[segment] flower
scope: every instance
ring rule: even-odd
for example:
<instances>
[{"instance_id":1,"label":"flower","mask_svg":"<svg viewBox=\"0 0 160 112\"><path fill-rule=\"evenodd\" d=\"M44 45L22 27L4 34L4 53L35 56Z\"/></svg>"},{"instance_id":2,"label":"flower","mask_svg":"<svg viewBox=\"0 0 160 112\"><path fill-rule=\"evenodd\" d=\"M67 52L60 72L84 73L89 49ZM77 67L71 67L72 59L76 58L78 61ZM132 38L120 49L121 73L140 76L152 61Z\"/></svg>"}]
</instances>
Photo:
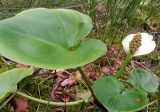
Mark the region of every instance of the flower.
<instances>
[{"instance_id":1,"label":"flower","mask_svg":"<svg viewBox=\"0 0 160 112\"><path fill-rule=\"evenodd\" d=\"M153 36L148 34L149 33L138 33L136 34L130 34L123 39L122 43L123 47L126 52L126 53L130 53L130 51L133 55L134 56L138 56L148 54L150 53L155 49L156 45L154 39L153 41Z\"/></svg>"}]
</instances>

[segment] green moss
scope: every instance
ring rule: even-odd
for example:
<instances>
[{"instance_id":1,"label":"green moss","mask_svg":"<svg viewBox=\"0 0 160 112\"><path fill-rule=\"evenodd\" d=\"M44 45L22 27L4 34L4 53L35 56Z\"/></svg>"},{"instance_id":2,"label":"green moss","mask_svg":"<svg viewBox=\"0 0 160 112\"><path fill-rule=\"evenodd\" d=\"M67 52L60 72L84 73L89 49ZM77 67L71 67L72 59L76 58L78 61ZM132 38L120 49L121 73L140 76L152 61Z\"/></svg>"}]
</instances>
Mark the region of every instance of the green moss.
<instances>
[{"instance_id":1,"label":"green moss","mask_svg":"<svg viewBox=\"0 0 160 112\"><path fill-rule=\"evenodd\" d=\"M16 65L15 64L9 65L6 64L1 61L3 60L0 60L0 73L2 73L6 71L10 70L16 67Z\"/></svg>"}]
</instances>

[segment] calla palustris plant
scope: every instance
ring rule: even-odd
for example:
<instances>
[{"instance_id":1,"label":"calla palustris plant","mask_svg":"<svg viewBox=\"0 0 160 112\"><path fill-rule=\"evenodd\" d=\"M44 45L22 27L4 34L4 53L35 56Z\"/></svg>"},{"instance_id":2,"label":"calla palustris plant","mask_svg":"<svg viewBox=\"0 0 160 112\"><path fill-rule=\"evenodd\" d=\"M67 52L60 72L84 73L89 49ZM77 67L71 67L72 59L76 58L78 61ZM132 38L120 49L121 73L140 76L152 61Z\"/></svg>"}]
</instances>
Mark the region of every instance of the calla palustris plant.
<instances>
[{"instance_id":1,"label":"calla palustris plant","mask_svg":"<svg viewBox=\"0 0 160 112\"><path fill-rule=\"evenodd\" d=\"M147 92L152 93L153 93L157 92L159 84L159 82L155 75L143 69L138 68L134 68L132 71L128 82L134 87L132 88L124 88L123 84L116 78L111 76L107 77L108 78L103 77L95 81L93 88L95 95L97 98L109 111L114 112L132 112L137 110L141 108L147 104L148 103ZM125 60L117 74L118 79L121 75L122 75L125 68L128 63L133 56L137 56L144 55L150 53L154 50L156 45L154 40L153 42L153 36L150 35L146 33L137 33L135 34L131 34L124 38L122 42L125 52L126 50L127 56Z\"/></svg>"},{"instance_id":2,"label":"calla palustris plant","mask_svg":"<svg viewBox=\"0 0 160 112\"><path fill-rule=\"evenodd\" d=\"M0 21L0 53L4 56L12 60L17 62L34 66L48 69L67 68L77 67L82 66L91 62L98 58L106 52L106 48L105 44L98 40L94 39L84 39L90 32L92 28L92 20L87 16L79 12L73 10L65 9L52 9L39 8L35 9L32 9L22 12L11 18ZM115 78L109 76L106 80L102 78L96 81L94 85L94 89L95 95L98 99L108 110L123 111L132 111L142 107L148 102L145 91L136 88L129 90L124 90L123 84ZM61 104L53 102L52 101L52 105L62 106L63 105L71 105L74 103ZM46 104L49 102L39 99L37 100ZM132 102L125 105L129 99ZM23 94L19 93L21 95L30 98L30 97ZM118 88L115 91L110 88ZM112 99L110 96L107 95L112 95ZM124 98L128 98L127 100ZM108 82L104 81L107 80Z\"/></svg>"}]
</instances>

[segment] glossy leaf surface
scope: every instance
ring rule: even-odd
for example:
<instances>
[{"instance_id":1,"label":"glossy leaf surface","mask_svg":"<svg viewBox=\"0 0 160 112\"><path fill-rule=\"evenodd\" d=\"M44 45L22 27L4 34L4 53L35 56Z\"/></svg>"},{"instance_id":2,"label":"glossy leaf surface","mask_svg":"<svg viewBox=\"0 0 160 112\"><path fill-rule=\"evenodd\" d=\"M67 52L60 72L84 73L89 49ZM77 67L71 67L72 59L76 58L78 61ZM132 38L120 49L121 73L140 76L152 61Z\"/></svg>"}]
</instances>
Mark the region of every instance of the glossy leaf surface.
<instances>
[{"instance_id":1,"label":"glossy leaf surface","mask_svg":"<svg viewBox=\"0 0 160 112\"><path fill-rule=\"evenodd\" d=\"M94 83L94 88L93 86L94 93L97 98L109 111L114 112L118 111L119 112L126 111L126 112L130 111L134 111L141 108L148 103L148 101L147 94L144 92L137 89L135 89L125 90L122 83L118 80L115 78L111 76L107 77L108 78L103 77L99 79Z\"/></svg>"},{"instance_id":2,"label":"glossy leaf surface","mask_svg":"<svg viewBox=\"0 0 160 112\"><path fill-rule=\"evenodd\" d=\"M158 80L155 75L143 69L138 68L134 68L136 69L133 69L129 78L129 83L131 83L134 87L142 89L146 91L147 92L153 93L158 91L158 88L159 84Z\"/></svg>"},{"instance_id":3,"label":"glossy leaf surface","mask_svg":"<svg viewBox=\"0 0 160 112\"><path fill-rule=\"evenodd\" d=\"M0 75L0 102L7 96L11 93L12 93L16 92L17 88L17 83L19 82L24 78L32 74L33 72L32 68L16 68L18 69L13 69L9 71L5 72L1 74Z\"/></svg>"},{"instance_id":4,"label":"glossy leaf surface","mask_svg":"<svg viewBox=\"0 0 160 112\"><path fill-rule=\"evenodd\" d=\"M0 53L6 57L12 60L17 62L34 66L42 68L50 69L63 68L68 68L82 66L91 62L98 58L106 52L106 48L105 44L98 40L94 39L84 39L90 32L92 28L92 20L86 15L74 10L64 9L52 9L39 8L35 9L32 9L24 11L11 18L0 21Z\"/></svg>"}]
</instances>

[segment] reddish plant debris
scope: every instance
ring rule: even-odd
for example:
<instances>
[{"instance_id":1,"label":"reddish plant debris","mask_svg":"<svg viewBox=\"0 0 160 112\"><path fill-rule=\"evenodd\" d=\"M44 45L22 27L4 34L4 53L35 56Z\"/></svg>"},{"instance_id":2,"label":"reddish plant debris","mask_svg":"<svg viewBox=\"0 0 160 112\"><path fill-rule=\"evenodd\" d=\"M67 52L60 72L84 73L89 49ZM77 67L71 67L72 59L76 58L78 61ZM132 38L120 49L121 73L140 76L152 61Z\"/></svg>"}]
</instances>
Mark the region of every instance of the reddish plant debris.
<instances>
[{"instance_id":1,"label":"reddish plant debris","mask_svg":"<svg viewBox=\"0 0 160 112\"><path fill-rule=\"evenodd\" d=\"M109 74L111 71L111 67L105 66L101 68L102 73L107 74Z\"/></svg>"},{"instance_id":2,"label":"reddish plant debris","mask_svg":"<svg viewBox=\"0 0 160 112\"><path fill-rule=\"evenodd\" d=\"M76 83L76 79L74 77L70 76L68 77L70 78L65 79L62 83L61 81L61 85L62 87L67 86L71 86Z\"/></svg>"},{"instance_id":3,"label":"reddish plant debris","mask_svg":"<svg viewBox=\"0 0 160 112\"><path fill-rule=\"evenodd\" d=\"M13 110L11 111L16 112L28 112L28 101L22 97L18 96L15 96L11 101L11 105L13 108Z\"/></svg>"},{"instance_id":4,"label":"reddish plant debris","mask_svg":"<svg viewBox=\"0 0 160 112\"><path fill-rule=\"evenodd\" d=\"M139 68L140 67L144 68L148 65L147 64L146 62L140 62L133 60L132 59L130 63L132 64L129 64L133 67Z\"/></svg>"},{"instance_id":5,"label":"reddish plant debris","mask_svg":"<svg viewBox=\"0 0 160 112\"><path fill-rule=\"evenodd\" d=\"M19 68L25 68L29 67L29 65L21 64L16 64L16 67Z\"/></svg>"},{"instance_id":6,"label":"reddish plant debris","mask_svg":"<svg viewBox=\"0 0 160 112\"><path fill-rule=\"evenodd\" d=\"M99 78L99 74L95 72L97 71L95 71L96 69L96 65L92 64L88 64L90 65L87 65L83 67L83 71L90 80L94 81L98 79Z\"/></svg>"},{"instance_id":7,"label":"reddish plant debris","mask_svg":"<svg viewBox=\"0 0 160 112\"><path fill-rule=\"evenodd\" d=\"M74 99L75 93L75 92L72 88L73 85L76 84L77 81L76 80L74 77L70 76L70 74L69 74L64 71L56 73L56 81L52 90L51 95L53 101L56 101L67 102Z\"/></svg>"}]
</instances>

